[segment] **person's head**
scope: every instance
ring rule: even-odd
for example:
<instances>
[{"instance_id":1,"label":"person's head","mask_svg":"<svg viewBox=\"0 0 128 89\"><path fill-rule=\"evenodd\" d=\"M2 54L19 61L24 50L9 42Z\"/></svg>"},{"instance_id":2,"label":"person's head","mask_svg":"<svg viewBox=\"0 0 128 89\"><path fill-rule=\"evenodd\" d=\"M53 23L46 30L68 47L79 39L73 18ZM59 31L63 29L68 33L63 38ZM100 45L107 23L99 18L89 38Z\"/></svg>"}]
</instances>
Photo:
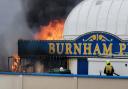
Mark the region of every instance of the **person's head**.
<instances>
[{"instance_id":1,"label":"person's head","mask_svg":"<svg viewBox=\"0 0 128 89\"><path fill-rule=\"evenodd\" d=\"M108 59L106 62L106 65L111 65L110 61Z\"/></svg>"}]
</instances>

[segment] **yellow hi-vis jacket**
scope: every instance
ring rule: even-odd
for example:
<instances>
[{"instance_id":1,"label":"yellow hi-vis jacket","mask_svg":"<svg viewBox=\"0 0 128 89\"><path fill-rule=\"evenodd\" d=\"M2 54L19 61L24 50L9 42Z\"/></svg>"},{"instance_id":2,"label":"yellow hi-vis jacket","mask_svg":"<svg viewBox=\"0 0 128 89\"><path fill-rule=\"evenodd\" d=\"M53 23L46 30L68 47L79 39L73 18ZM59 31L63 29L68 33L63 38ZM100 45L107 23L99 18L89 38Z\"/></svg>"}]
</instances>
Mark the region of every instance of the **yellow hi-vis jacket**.
<instances>
[{"instance_id":1,"label":"yellow hi-vis jacket","mask_svg":"<svg viewBox=\"0 0 128 89\"><path fill-rule=\"evenodd\" d=\"M111 65L106 65L104 71L105 74L108 75L113 75L114 71L113 66Z\"/></svg>"}]
</instances>

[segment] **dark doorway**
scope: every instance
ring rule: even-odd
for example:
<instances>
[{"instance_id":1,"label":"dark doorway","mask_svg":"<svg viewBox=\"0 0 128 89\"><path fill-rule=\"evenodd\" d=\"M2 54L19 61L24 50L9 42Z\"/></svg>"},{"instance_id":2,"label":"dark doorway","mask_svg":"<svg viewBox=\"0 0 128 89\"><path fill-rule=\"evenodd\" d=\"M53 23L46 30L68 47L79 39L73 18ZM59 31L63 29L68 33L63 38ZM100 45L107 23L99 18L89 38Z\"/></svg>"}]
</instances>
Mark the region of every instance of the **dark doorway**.
<instances>
[{"instance_id":1,"label":"dark doorway","mask_svg":"<svg viewBox=\"0 0 128 89\"><path fill-rule=\"evenodd\" d=\"M78 67L76 68L78 68L77 73L80 74L88 75L88 62L87 58L78 58L78 65L77 63Z\"/></svg>"}]
</instances>

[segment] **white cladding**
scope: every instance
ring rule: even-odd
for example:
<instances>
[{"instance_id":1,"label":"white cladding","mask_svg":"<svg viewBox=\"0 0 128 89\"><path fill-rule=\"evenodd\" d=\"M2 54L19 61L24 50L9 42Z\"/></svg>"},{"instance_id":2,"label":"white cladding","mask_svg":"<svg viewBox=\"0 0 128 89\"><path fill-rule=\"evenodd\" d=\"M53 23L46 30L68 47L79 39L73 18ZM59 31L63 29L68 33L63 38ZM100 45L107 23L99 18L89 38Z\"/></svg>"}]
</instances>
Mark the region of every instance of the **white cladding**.
<instances>
[{"instance_id":1,"label":"white cladding","mask_svg":"<svg viewBox=\"0 0 128 89\"><path fill-rule=\"evenodd\" d=\"M80 35L81 35L88 32L95 31L104 31L109 32L118 36L123 39L128 40L128 0L84 0L73 9L67 18L65 22L64 31L64 39L69 40L74 39ZM89 74L98 74L99 76L99 72L102 71L102 74L105 64L105 60L101 61L100 61L95 58L90 58L92 59L88 59L89 63ZM122 59L114 59L115 60L114 62L113 59L111 59L109 60L112 60L113 66L114 64L115 71L121 75L128 75L128 67L124 65L128 63L128 59L123 59L124 60L122 63ZM75 62L71 63L70 63L69 67L71 67L77 65L77 63L73 63ZM71 68L72 71L74 71L78 70L75 68ZM75 72L73 73L77 74Z\"/></svg>"},{"instance_id":2,"label":"white cladding","mask_svg":"<svg viewBox=\"0 0 128 89\"><path fill-rule=\"evenodd\" d=\"M117 35L124 39L127 39L128 31L128 0L84 0L74 8L67 18L65 23L64 32L64 38L67 39L73 39L82 34L87 33L85 32L96 31L104 31L112 33Z\"/></svg>"}]
</instances>

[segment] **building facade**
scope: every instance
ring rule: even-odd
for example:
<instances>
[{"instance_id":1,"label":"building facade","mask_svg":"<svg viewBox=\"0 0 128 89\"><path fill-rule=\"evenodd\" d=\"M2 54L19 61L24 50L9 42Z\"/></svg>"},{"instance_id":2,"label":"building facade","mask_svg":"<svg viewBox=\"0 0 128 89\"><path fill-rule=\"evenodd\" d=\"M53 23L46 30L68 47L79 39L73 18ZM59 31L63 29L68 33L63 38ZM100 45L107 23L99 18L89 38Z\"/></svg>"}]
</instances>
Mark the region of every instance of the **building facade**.
<instances>
[{"instance_id":1,"label":"building facade","mask_svg":"<svg viewBox=\"0 0 128 89\"><path fill-rule=\"evenodd\" d=\"M74 8L67 18L65 23L64 34L64 39L67 40L73 40L83 34L88 32L97 31L103 31L108 32L114 34L124 40L127 40L128 38L128 9L127 11L128 5L128 0L84 0ZM110 60L112 63L115 69L115 72L120 75L128 75L128 66L127 68L128 60L126 59L118 59L108 58L110 59L102 58L88 58L83 61L76 58L73 58L75 59L69 61L69 68L70 68L72 73L76 74L80 74L99 75L104 75L103 70L104 70L105 62L106 60ZM84 61L88 60L87 62Z\"/></svg>"}]
</instances>

